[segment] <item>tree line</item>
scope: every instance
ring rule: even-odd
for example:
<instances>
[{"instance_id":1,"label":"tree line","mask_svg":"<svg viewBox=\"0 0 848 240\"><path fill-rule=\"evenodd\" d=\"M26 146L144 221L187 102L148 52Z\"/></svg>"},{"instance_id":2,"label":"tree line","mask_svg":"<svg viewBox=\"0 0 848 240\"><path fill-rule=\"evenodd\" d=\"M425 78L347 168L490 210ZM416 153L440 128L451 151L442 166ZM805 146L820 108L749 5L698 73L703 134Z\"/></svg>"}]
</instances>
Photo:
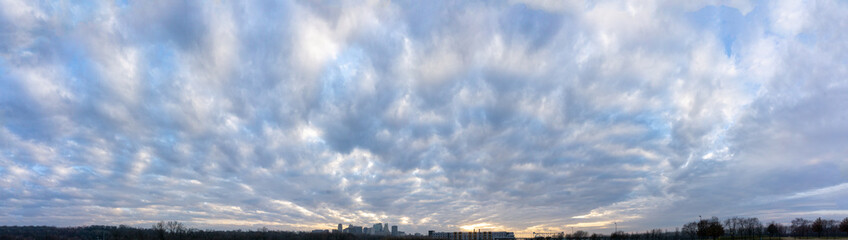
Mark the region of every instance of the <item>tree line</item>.
<instances>
[{"instance_id":1,"label":"tree line","mask_svg":"<svg viewBox=\"0 0 848 240\"><path fill-rule=\"evenodd\" d=\"M814 220L809 220L802 218L797 218L791 221L791 225L785 227L783 224L772 221L767 224L761 223L758 218L732 217L724 220L723 225L716 216L712 218L688 223L684 225L683 232L691 238L709 238L716 239L719 237L725 237L731 239L753 239L765 237L773 238L776 237L839 237L848 235L848 217L841 221L818 218Z\"/></svg>"},{"instance_id":2,"label":"tree line","mask_svg":"<svg viewBox=\"0 0 848 240\"><path fill-rule=\"evenodd\" d=\"M216 230L202 230L190 228L176 221L154 223L151 228L139 228L122 225L118 226L55 227L47 226L0 226L0 240L43 239L80 239L119 240L130 239L153 240L191 240L198 239L221 240L249 239L262 240L430 240L430 238L409 236L401 237L392 237L368 235L358 235L347 233L323 233L280 231L275 231L262 228L255 230L232 230L228 231ZM848 236L848 217L840 221L820 218L813 220L795 218L788 226L772 221L764 225L758 218L731 217L722 221L715 217L687 223L673 232L660 229L654 229L644 232L628 232L618 231L608 235L581 231L555 237L540 238L535 240L565 239L572 240L646 240L650 239L677 240L689 239L756 240L786 237L805 238L819 238L844 237Z\"/></svg>"},{"instance_id":3,"label":"tree line","mask_svg":"<svg viewBox=\"0 0 848 240\"><path fill-rule=\"evenodd\" d=\"M791 221L791 225L786 226L772 221L764 225L758 218L732 217L722 221L716 217L687 223L673 232L660 229L655 229L644 232L630 233L619 231L607 235L577 231L571 234L567 234L563 237L570 240L585 239L594 240L617 239L639 240L656 239L690 239L755 240L769 239L785 237L806 238L819 238L844 237L848 236L848 217L840 221L835 220L818 218L814 220L810 220L802 218L797 218Z\"/></svg>"},{"instance_id":4,"label":"tree line","mask_svg":"<svg viewBox=\"0 0 848 240\"><path fill-rule=\"evenodd\" d=\"M0 226L0 240L28 240L32 239L45 240L59 239L86 240L184 240L206 239L211 240L240 240L244 239L255 240L401 240L426 240L422 237L388 237L356 235L348 233L323 233L280 231L270 230L264 227L256 230L204 230L188 228L182 223L174 221L156 223L150 228L137 228L124 225L116 226L100 226L102 225L79 227L26 226Z\"/></svg>"}]
</instances>

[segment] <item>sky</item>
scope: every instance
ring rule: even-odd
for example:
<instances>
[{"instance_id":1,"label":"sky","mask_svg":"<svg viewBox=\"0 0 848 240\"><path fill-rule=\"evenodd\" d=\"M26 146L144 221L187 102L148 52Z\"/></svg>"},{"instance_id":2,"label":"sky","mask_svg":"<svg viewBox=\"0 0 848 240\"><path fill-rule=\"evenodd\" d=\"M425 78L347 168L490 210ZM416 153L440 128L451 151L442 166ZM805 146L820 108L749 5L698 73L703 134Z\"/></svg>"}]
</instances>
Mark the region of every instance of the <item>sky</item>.
<instances>
[{"instance_id":1,"label":"sky","mask_svg":"<svg viewBox=\"0 0 848 240\"><path fill-rule=\"evenodd\" d=\"M334 1L52 1L0 0L0 225L40 225L73 226L104 224L149 227L153 222L175 220L198 229L268 229L291 230L334 229L338 223L368 226L382 221L408 232L447 231L480 229L525 232L586 230L590 232L641 231L657 228L672 230L700 217L750 217L786 223L795 217L841 219L848 216L848 63L848 2L842 1Z\"/></svg>"}]
</instances>

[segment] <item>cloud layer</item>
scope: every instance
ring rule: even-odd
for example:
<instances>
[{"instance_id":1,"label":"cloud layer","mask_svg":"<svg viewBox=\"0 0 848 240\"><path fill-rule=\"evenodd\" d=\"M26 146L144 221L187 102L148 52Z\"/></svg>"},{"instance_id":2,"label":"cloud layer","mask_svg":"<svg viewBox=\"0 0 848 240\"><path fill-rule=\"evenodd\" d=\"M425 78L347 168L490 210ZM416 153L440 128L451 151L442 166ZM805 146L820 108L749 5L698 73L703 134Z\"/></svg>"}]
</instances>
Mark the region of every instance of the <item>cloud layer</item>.
<instances>
[{"instance_id":1,"label":"cloud layer","mask_svg":"<svg viewBox=\"0 0 848 240\"><path fill-rule=\"evenodd\" d=\"M270 228L294 230L333 228L338 222L362 225L388 221L409 232L486 227L519 231L562 231L571 227L609 233L614 221L625 231L676 227L699 216L752 216L784 222L794 217L846 217L848 173L848 89L848 3L779 1L721 3L532 1L502 2L253 2L176 3L171 1L51 3L1 0L0 21L0 224L11 225L149 224L161 220L178 220L199 228Z\"/></svg>"}]
</instances>

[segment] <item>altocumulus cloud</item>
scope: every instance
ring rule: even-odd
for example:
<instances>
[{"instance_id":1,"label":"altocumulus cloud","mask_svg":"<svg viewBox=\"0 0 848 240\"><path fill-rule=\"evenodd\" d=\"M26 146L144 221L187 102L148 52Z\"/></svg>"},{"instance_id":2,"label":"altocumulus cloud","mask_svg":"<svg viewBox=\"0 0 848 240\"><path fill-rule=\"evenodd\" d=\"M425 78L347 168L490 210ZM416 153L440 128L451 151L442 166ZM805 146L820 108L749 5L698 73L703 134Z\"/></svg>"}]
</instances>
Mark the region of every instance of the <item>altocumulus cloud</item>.
<instances>
[{"instance_id":1,"label":"altocumulus cloud","mask_svg":"<svg viewBox=\"0 0 848 240\"><path fill-rule=\"evenodd\" d=\"M608 233L615 221L620 229L633 231L656 227L674 228L701 215L723 217L741 215L786 222L792 217L845 217L848 209L848 149L848 5L843 1L669 2L642 1L390 2L242 2L114 1L50 2L1 0L0 17L0 222L5 225L42 225L123 224L146 226L158 220L178 220L198 228L257 228L296 229L331 228L337 223L397 222L408 233L484 226L517 231L553 231L574 227Z\"/></svg>"}]
</instances>

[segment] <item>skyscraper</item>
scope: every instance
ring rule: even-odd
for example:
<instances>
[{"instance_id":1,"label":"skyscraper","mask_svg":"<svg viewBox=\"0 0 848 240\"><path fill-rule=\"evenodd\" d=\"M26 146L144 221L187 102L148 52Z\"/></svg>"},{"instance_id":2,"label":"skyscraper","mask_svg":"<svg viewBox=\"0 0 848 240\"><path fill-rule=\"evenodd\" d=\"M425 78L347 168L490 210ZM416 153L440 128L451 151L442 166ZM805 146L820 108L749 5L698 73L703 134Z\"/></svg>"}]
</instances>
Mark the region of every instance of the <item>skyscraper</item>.
<instances>
[{"instance_id":1,"label":"skyscraper","mask_svg":"<svg viewBox=\"0 0 848 240\"><path fill-rule=\"evenodd\" d=\"M384 228L383 226L384 233L387 233L389 232L389 227L388 223L384 223ZM389 234L385 234L387 235Z\"/></svg>"},{"instance_id":2,"label":"skyscraper","mask_svg":"<svg viewBox=\"0 0 848 240\"><path fill-rule=\"evenodd\" d=\"M398 228L395 224L394 226L391 226L391 235L393 236L397 236L398 234Z\"/></svg>"},{"instance_id":3,"label":"skyscraper","mask_svg":"<svg viewBox=\"0 0 848 240\"><path fill-rule=\"evenodd\" d=\"M373 230L372 230L374 234L378 234L382 233L383 230L382 225L383 224L378 223L373 225Z\"/></svg>"},{"instance_id":4,"label":"skyscraper","mask_svg":"<svg viewBox=\"0 0 848 240\"><path fill-rule=\"evenodd\" d=\"M338 226L338 232L340 232L341 233L343 229L343 227L342 223L339 223Z\"/></svg>"}]
</instances>

